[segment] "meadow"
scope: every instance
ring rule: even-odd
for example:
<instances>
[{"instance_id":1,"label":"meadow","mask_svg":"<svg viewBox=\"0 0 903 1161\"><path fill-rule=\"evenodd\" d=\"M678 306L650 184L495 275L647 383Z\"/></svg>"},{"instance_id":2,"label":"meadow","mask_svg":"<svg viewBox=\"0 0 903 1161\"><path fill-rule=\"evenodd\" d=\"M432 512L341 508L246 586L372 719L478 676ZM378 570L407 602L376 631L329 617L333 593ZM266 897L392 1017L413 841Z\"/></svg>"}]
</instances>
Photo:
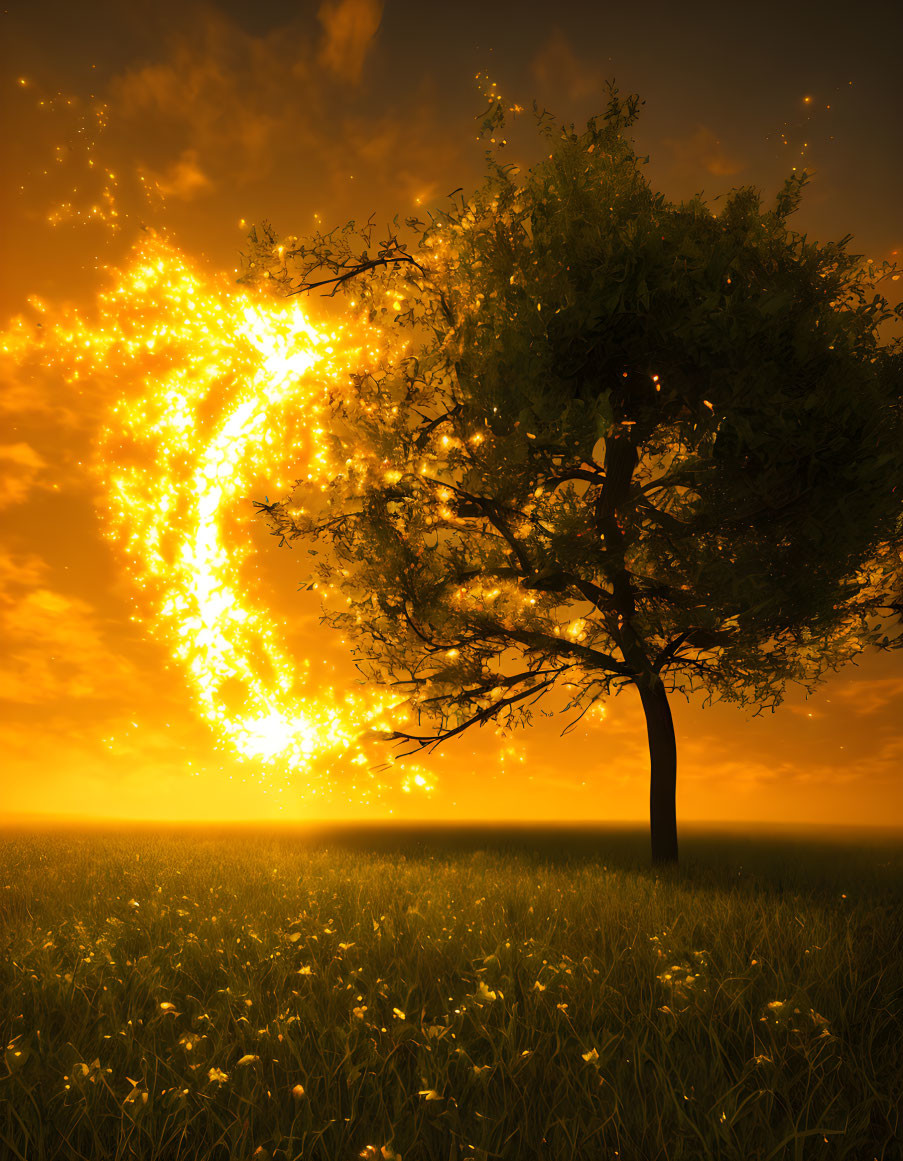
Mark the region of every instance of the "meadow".
<instances>
[{"instance_id":1,"label":"meadow","mask_svg":"<svg viewBox=\"0 0 903 1161\"><path fill-rule=\"evenodd\" d=\"M651 870L644 831L353 828L304 832L194 829L0 833L0 1156L21 1161L159 1160L447 1161L503 1159L662 1161L892 1160L900 1157L903 1066L903 842L873 835L849 841L681 833L680 872Z\"/></svg>"}]
</instances>

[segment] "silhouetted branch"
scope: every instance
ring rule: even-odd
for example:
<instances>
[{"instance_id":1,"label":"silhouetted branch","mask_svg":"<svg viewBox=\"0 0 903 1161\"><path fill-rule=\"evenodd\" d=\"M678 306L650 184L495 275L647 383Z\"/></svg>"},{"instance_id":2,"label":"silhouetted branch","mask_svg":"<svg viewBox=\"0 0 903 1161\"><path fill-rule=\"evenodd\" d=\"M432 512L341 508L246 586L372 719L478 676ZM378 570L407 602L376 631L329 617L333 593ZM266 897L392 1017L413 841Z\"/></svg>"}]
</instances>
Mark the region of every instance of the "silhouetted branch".
<instances>
[{"instance_id":1,"label":"silhouetted branch","mask_svg":"<svg viewBox=\"0 0 903 1161\"><path fill-rule=\"evenodd\" d=\"M665 664L675 656L677 650L692 634L692 630L687 630L671 641L663 648L652 663L652 668L654 672L658 673Z\"/></svg>"},{"instance_id":2,"label":"silhouetted branch","mask_svg":"<svg viewBox=\"0 0 903 1161\"><path fill-rule=\"evenodd\" d=\"M416 267L425 276L427 271L411 256L405 253L399 253L394 255L385 254L375 259L371 259L358 263L343 273L335 277L314 282L304 282L297 288L288 292L287 296L303 293L324 285L333 285L333 289L330 293L330 297L336 293L340 285L365 272L382 266L387 268L390 263L407 262Z\"/></svg>"},{"instance_id":3,"label":"silhouetted branch","mask_svg":"<svg viewBox=\"0 0 903 1161\"><path fill-rule=\"evenodd\" d=\"M455 727L436 735L416 735L396 731L386 739L390 741L408 741L417 743L414 749L402 753L400 757L406 757L424 750L431 750L475 724L482 724L498 715L501 710L540 693L553 684L557 676L557 671L555 676L545 682L500 701L492 706L483 708L466 721Z\"/></svg>"}]
</instances>

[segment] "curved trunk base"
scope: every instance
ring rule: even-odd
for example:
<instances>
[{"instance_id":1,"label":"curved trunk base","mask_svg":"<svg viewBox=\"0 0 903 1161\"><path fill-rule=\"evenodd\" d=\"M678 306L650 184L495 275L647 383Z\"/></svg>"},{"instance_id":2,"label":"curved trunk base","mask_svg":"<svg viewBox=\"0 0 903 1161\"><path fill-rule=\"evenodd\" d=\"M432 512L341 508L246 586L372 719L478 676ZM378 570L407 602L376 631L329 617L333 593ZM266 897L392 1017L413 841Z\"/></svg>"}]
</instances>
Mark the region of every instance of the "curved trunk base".
<instances>
[{"instance_id":1,"label":"curved trunk base","mask_svg":"<svg viewBox=\"0 0 903 1161\"><path fill-rule=\"evenodd\" d=\"M678 859L678 848L676 818L676 744L672 717L664 685L657 674L650 690L638 685L646 719L650 756L650 826L652 863L659 866L663 865L676 866Z\"/></svg>"}]
</instances>

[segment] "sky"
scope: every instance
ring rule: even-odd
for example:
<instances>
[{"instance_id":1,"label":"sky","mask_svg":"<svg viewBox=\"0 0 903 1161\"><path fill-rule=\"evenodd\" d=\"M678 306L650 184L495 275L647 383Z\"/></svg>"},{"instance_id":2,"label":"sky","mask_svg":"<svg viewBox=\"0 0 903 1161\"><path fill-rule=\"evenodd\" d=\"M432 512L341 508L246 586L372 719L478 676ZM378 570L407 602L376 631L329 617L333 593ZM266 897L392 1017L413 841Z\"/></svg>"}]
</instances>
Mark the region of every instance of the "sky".
<instances>
[{"instance_id":1,"label":"sky","mask_svg":"<svg viewBox=\"0 0 903 1161\"><path fill-rule=\"evenodd\" d=\"M299 550L279 549L252 513L251 499L275 495L310 432L292 418L291 353L284 344L302 325L274 303L254 313L234 282L248 230L266 219L281 236L375 218L377 229L478 186L483 173L478 73L523 110L510 133L509 158L525 167L538 157L531 102L578 126L605 108L608 79L645 102L631 131L648 180L676 203L700 191L713 206L734 186L754 184L768 204L794 166L812 173L791 227L822 242L853 234L849 249L882 264L903 252L900 11L892 1L857 9L811 3L756 5L460 2L453 7L373 0L65 4L9 2L0 15L2 131L0 364L0 812L149 819L644 821L648 818L648 748L639 695L629 688L567 734L557 708L511 739L472 732L385 774L379 794L358 792L312 717L309 766L263 744L243 758L248 705L266 706L277 724L358 689L345 646L318 622L317 595L297 592ZM791 684L775 713L671 694L678 748L678 823L737 822L903 827L903 652L865 652L812 693ZM270 410L242 432L243 468L213 494L227 547L215 577L246 621L228 630L234 664L257 666L246 705L211 703L197 626L159 602L196 590L197 556L177 569L180 499L239 395L245 373ZM160 383L182 372L186 391L201 381L207 393L184 421L160 411L157 443L133 426ZM313 373L340 373L342 350L329 363L324 336L344 324L333 305L305 300ZM118 520L115 480L126 481L144 514ZM168 324L162 353L127 346ZM343 728L353 734L356 710L346 709ZM168 495L168 518L150 519Z\"/></svg>"}]
</instances>

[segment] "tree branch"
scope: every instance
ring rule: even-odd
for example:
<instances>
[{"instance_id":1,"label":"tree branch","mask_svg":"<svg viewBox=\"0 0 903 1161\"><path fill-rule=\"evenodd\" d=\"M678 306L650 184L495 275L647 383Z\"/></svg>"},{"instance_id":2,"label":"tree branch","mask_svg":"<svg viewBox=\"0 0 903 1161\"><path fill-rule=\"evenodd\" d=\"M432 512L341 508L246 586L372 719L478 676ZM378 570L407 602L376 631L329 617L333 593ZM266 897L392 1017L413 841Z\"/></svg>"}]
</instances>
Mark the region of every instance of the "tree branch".
<instances>
[{"instance_id":1,"label":"tree branch","mask_svg":"<svg viewBox=\"0 0 903 1161\"><path fill-rule=\"evenodd\" d=\"M485 577L495 579L521 579L521 571L513 567L478 569L456 574L453 580L447 582L459 585L477 577Z\"/></svg>"},{"instance_id":2,"label":"tree branch","mask_svg":"<svg viewBox=\"0 0 903 1161\"><path fill-rule=\"evenodd\" d=\"M634 670L610 655L582 645L546 634L508 628L493 622L493 632L497 635L513 640L539 650L575 657L592 668L601 669L632 679L636 675Z\"/></svg>"},{"instance_id":3,"label":"tree branch","mask_svg":"<svg viewBox=\"0 0 903 1161\"><path fill-rule=\"evenodd\" d=\"M659 653L652 663L652 670L657 673L675 656L677 650L692 634L693 630L689 630L682 633L677 637L671 640Z\"/></svg>"},{"instance_id":4,"label":"tree branch","mask_svg":"<svg viewBox=\"0 0 903 1161\"><path fill-rule=\"evenodd\" d=\"M573 469L559 475L546 479L541 486L545 489L553 489L563 482L576 479L584 480L596 486L604 485L606 478L604 472L593 472L586 469Z\"/></svg>"},{"instance_id":5,"label":"tree branch","mask_svg":"<svg viewBox=\"0 0 903 1161\"><path fill-rule=\"evenodd\" d=\"M411 256L405 253L399 253L394 255L385 254L376 259L368 260L358 263L344 273L335 277L314 282L304 282L297 288L287 293L286 297L309 291L323 285L334 285L329 297L334 296L340 285L362 273L382 266L387 268L390 263L403 262L410 263L426 276L426 270Z\"/></svg>"},{"instance_id":6,"label":"tree branch","mask_svg":"<svg viewBox=\"0 0 903 1161\"><path fill-rule=\"evenodd\" d=\"M459 703L470 701L479 696L488 694L492 690L499 687L509 687L528 679L551 675L555 678L572 666L564 665L556 669L540 669L523 671L517 674L505 676L491 675L486 681L479 685L453 695L443 694L419 700L417 704L424 706L434 702ZM435 674L432 678L418 679L424 683L437 680Z\"/></svg>"},{"instance_id":7,"label":"tree branch","mask_svg":"<svg viewBox=\"0 0 903 1161\"><path fill-rule=\"evenodd\" d=\"M579 722L582 718L592 707L598 699L598 694L587 705L574 720L568 723L561 732L560 736L563 737L569 733ZM570 704L573 705L573 698ZM564 712L567 712L568 706Z\"/></svg>"},{"instance_id":8,"label":"tree branch","mask_svg":"<svg viewBox=\"0 0 903 1161\"><path fill-rule=\"evenodd\" d=\"M537 695L553 684L557 675L557 670L555 677L496 703L479 711L466 721L447 731L433 736L409 734L397 731L390 735L387 740L411 741L417 743L416 748L399 756L405 757L425 749L434 749L443 742L448 740L476 723L482 724L496 716L503 709L513 705L533 695Z\"/></svg>"},{"instance_id":9,"label":"tree branch","mask_svg":"<svg viewBox=\"0 0 903 1161\"><path fill-rule=\"evenodd\" d=\"M677 485L696 491L693 477L704 472L719 467L712 461L702 463L696 467L683 466L673 472L667 472L657 479L649 482L638 489L637 496L656 490Z\"/></svg>"},{"instance_id":10,"label":"tree branch","mask_svg":"<svg viewBox=\"0 0 903 1161\"><path fill-rule=\"evenodd\" d=\"M547 536L552 534L536 518L516 508L501 504L493 499L476 495L459 486L452 482L440 480L434 477L423 475L421 479L427 482L454 492L459 499L458 515L464 517L481 516L493 523L502 538L508 539L492 520L489 508L498 513L505 511L513 514L524 520L527 520L543 531ZM472 505L475 511L462 511L462 505ZM533 571L526 568L526 572Z\"/></svg>"},{"instance_id":11,"label":"tree branch","mask_svg":"<svg viewBox=\"0 0 903 1161\"><path fill-rule=\"evenodd\" d=\"M436 427L447 421L451 420L458 417L463 409L462 404L458 403L451 410L429 422L417 435L414 441L414 445L419 449L423 447L428 437Z\"/></svg>"}]
</instances>

